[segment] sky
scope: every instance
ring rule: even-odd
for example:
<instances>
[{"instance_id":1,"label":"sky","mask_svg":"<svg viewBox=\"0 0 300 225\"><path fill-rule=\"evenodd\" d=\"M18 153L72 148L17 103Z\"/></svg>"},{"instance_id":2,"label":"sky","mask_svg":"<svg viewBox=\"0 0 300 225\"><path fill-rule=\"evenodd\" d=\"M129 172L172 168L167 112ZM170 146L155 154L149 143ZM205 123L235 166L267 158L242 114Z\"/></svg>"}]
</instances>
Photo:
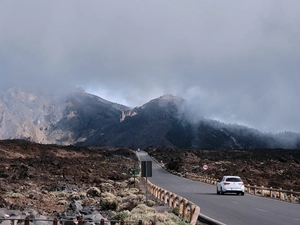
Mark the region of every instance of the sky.
<instances>
[{"instance_id":1,"label":"sky","mask_svg":"<svg viewBox=\"0 0 300 225\"><path fill-rule=\"evenodd\" d=\"M227 123L235 123L255 128L265 132L300 131L299 113L300 109L300 73L300 0L218 0L153 0L149 1L133 0L91 0L87 1L69 0L34 1L30 0L0 0L0 88L4 88L17 85L29 85L49 88L58 86L73 85L107 100L133 107L142 105L165 94L171 94L186 99L195 115L218 120Z\"/></svg>"}]
</instances>

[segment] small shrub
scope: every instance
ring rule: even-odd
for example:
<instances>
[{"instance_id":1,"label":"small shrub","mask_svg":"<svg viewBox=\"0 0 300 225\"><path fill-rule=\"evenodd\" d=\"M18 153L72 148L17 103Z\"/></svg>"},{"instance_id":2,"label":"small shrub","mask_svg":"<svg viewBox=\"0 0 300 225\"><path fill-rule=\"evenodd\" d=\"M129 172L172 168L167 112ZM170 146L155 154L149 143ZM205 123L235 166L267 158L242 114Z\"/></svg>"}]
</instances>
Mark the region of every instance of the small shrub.
<instances>
[{"instance_id":1,"label":"small shrub","mask_svg":"<svg viewBox=\"0 0 300 225\"><path fill-rule=\"evenodd\" d=\"M101 183L101 188L113 188L114 187L113 184L107 183Z\"/></svg>"},{"instance_id":2,"label":"small shrub","mask_svg":"<svg viewBox=\"0 0 300 225\"><path fill-rule=\"evenodd\" d=\"M179 208L177 206L172 209L172 213L178 216L179 214Z\"/></svg>"},{"instance_id":3,"label":"small shrub","mask_svg":"<svg viewBox=\"0 0 300 225\"><path fill-rule=\"evenodd\" d=\"M59 200L57 203L57 205L68 205L69 203L65 200Z\"/></svg>"},{"instance_id":4,"label":"small shrub","mask_svg":"<svg viewBox=\"0 0 300 225\"><path fill-rule=\"evenodd\" d=\"M137 206L130 212L138 214L152 213L156 213L156 210L154 208L148 207L148 206L144 204L141 204Z\"/></svg>"},{"instance_id":5,"label":"small shrub","mask_svg":"<svg viewBox=\"0 0 300 225\"><path fill-rule=\"evenodd\" d=\"M113 194L109 192L103 192L101 195L102 198L109 198L116 199L117 197Z\"/></svg>"},{"instance_id":6,"label":"small shrub","mask_svg":"<svg viewBox=\"0 0 300 225\"><path fill-rule=\"evenodd\" d=\"M139 182L140 181L136 178L131 177L130 179L129 177L128 184L130 185L134 184L138 184Z\"/></svg>"},{"instance_id":7,"label":"small shrub","mask_svg":"<svg viewBox=\"0 0 300 225\"><path fill-rule=\"evenodd\" d=\"M95 197L99 197L101 194L101 192L99 188L95 187L92 187L88 189L87 192L87 196Z\"/></svg>"},{"instance_id":8,"label":"small shrub","mask_svg":"<svg viewBox=\"0 0 300 225\"><path fill-rule=\"evenodd\" d=\"M72 192L70 196L70 199L73 200L80 200L81 198L80 194L76 192Z\"/></svg>"},{"instance_id":9,"label":"small shrub","mask_svg":"<svg viewBox=\"0 0 300 225\"><path fill-rule=\"evenodd\" d=\"M63 198L67 197L68 194L66 192L60 191L53 191L55 192L50 192L50 196L51 195L57 198Z\"/></svg>"},{"instance_id":10,"label":"small shrub","mask_svg":"<svg viewBox=\"0 0 300 225\"><path fill-rule=\"evenodd\" d=\"M139 189L135 188L132 188L128 189L127 187L127 189L120 191L122 192L117 193L118 196L123 197L129 196L133 196L140 192Z\"/></svg>"},{"instance_id":11,"label":"small shrub","mask_svg":"<svg viewBox=\"0 0 300 225\"><path fill-rule=\"evenodd\" d=\"M6 196L13 198L25 198L25 196L20 193L17 193L10 192L6 193Z\"/></svg>"},{"instance_id":12,"label":"small shrub","mask_svg":"<svg viewBox=\"0 0 300 225\"><path fill-rule=\"evenodd\" d=\"M107 198L103 198L100 203L101 206L103 210L116 210L118 205L116 200L115 199Z\"/></svg>"},{"instance_id":13,"label":"small shrub","mask_svg":"<svg viewBox=\"0 0 300 225\"><path fill-rule=\"evenodd\" d=\"M117 214L110 219L111 220L119 220L117 221L125 220L128 216L128 211L124 211L122 212ZM116 224L116 222L111 222L112 225Z\"/></svg>"},{"instance_id":14,"label":"small shrub","mask_svg":"<svg viewBox=\"0 0 300 225\"><path fill-rule=\"evenodd\" d=\"M124 198L122 198L122 201L120 205L119 203L118 210L119 211L128 210L130 211L138 205L139 201L138 202L138 198L135 194L134 196L128 196Z\"/></svg>"},{"instance_id":15,"label":"small shrub","mask_svg":"<svg viewBox=\"0 0 300 225\"><path fill-rule=\"evenodd\" d=\"M149 200L148 199L147 206L151 207L155 205L155 201Z\"/></svg>"}]
</instances>

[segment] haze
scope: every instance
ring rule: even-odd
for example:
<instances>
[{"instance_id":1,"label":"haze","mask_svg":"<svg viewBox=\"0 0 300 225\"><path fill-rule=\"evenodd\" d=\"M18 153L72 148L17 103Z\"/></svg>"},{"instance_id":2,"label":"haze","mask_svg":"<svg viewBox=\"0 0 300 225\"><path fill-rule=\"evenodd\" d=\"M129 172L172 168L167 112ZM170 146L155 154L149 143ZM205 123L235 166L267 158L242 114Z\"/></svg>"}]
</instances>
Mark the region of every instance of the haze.
<instances>
[{"instance_id":1,"label":"haze","mask_svg":"<svg viewBox=\"0 0 300 225\"><path fill-rule=\"evenodd\" d=\"M81 87L87 92L95 94L110 101L134 107L139 106L164 94L173 94L189 101L192 115L215 119L228 123L236 123L256 128L267 132L300 131L300 122L298 114L300 107L298 96L300 96L300 1L259 0L249 1L238 0L226 1L209 1L193 0L187 1L169 0L135 1L131 0L101 1L24 1L0 1L0 72L2 89L17 85L26 85L47 88L70 85Z\"/></svg>"}]
</instances>

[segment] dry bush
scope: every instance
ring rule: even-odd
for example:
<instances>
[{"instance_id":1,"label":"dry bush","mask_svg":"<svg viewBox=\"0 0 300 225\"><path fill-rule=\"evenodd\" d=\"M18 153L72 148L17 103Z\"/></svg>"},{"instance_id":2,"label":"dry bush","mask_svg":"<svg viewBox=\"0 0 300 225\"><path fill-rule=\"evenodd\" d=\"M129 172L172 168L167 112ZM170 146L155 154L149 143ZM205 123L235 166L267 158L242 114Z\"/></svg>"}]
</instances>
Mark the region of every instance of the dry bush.
<instances>
[{"instance_id":1,"label":"dry bush","mask_svg":"<svg viewBox=\"0 0 300 225\"><path fill-rule=\"evenodd\" d=\"M57 205L67 205L70 203L68 201L64 200L59 200L57 203Z\"/></svg>"},{"instance_id":2,"label":"dry bush","mask_svg":"<svg viewBox=\"0 0 300 225\"><path fill-rule=\"evenodd\" d=\"M154 224L159 225L175 225L173 224L180 225L185 225L189 224L183 221L178 217L175 214L166 212L162 213L158 213L154 208L149 207L144 204L141 204L134 208L130 213L127 219L130 220L142 220L144 225L150 225Z\"/></svg>"},{"instance_id":3,"label":"dry bush","mask_svg":"<svg viewBox=\"0 0 300 225\"><path fill-rule=\"evenodd\" d=\"M68 193L63 191L52 191L54 192L50 192L49 194L57 198L66 198L68 195Z\"/></svg>"},{"instance_id":4,"label":"dry bush","mask_svg":"<svg viewBox=\"0 0 300 225\"><path fill-rule=\"evenodd\" d=\"M147 206L152 207L155 205L155 201L149 200L146 202Z\"/></svg>"},{"instance_id":5,"label":"dry bush","mask_svg":"<svg viewBox=\"0 0 300 225\"><path fill-rule=\"evenodd\" d=\"M117 196L124 197L129 196L133 196L141 192L140 191L138 188L127 188L117 193Z\"/></svg>"},{"instance_id":6,"label":"dry bush","mask_svg":"<svg viewBox=\"0 0 300 225\"><path fill-rule=\"evenodd\" d=\"M90 187L87 191L86 193L88 197L100 197L101 193L100 189L96 187Z\"/></svg>"},{"instance_id":7,"label":"dry bush","mask_svg":"<svg viewBox=\"0 0 300 225\"><path fill-rule=\"evenodd\" d=\"M25 198L25 196L20 193L8 192L4 195L7 197L14 198Z\"/></svg>"},{"instance_id":8,"label":"dry bush","mask_svg":"<svg viewBox=\"0 0 300 225\"><path fill-rule=\"evenodd\" d=\"M108 192L104 192L101 197L102 197L100 203L101 206L103 210L115 210L113 211L117 210L118 204L119 203L121 202L121 199L114 195Z\"/></svg>"},{"instance_id":9,"label":"dry bush","mask_svg":"<svg viewBox=\"0 0 300 225\"><path fill-rule=\"evenodd\" d=\"M69 197L71 201L72 200L80 200L81 198L80 194L76 192L72 192Z\"/></svg>"}]
</instances>

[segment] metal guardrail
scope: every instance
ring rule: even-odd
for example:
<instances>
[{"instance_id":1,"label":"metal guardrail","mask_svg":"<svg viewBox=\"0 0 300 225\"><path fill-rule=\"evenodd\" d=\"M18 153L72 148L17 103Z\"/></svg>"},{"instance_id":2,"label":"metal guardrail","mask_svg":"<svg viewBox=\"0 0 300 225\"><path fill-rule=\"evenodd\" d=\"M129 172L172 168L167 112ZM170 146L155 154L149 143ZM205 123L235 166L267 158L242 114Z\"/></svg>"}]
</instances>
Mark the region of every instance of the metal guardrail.
<instances>
[{"instance_id":1,"label":"metal guardrail","mask_svg":"<svg viewBox=\"0 0 300 225\"><path fill-rule=\"evenodd\" d=\"M200 207L195 204L192 202L180 196L175 194L155 185L148 181L147 180L148 187L148 191L158 199L163 202L167 205L173 208L178 207L178 214L189 221L190 224L195 225L198 219L198 217L200 213ZM146 180L144 177L143 181L146 186Z\"/></svg>"}]
</instances>

